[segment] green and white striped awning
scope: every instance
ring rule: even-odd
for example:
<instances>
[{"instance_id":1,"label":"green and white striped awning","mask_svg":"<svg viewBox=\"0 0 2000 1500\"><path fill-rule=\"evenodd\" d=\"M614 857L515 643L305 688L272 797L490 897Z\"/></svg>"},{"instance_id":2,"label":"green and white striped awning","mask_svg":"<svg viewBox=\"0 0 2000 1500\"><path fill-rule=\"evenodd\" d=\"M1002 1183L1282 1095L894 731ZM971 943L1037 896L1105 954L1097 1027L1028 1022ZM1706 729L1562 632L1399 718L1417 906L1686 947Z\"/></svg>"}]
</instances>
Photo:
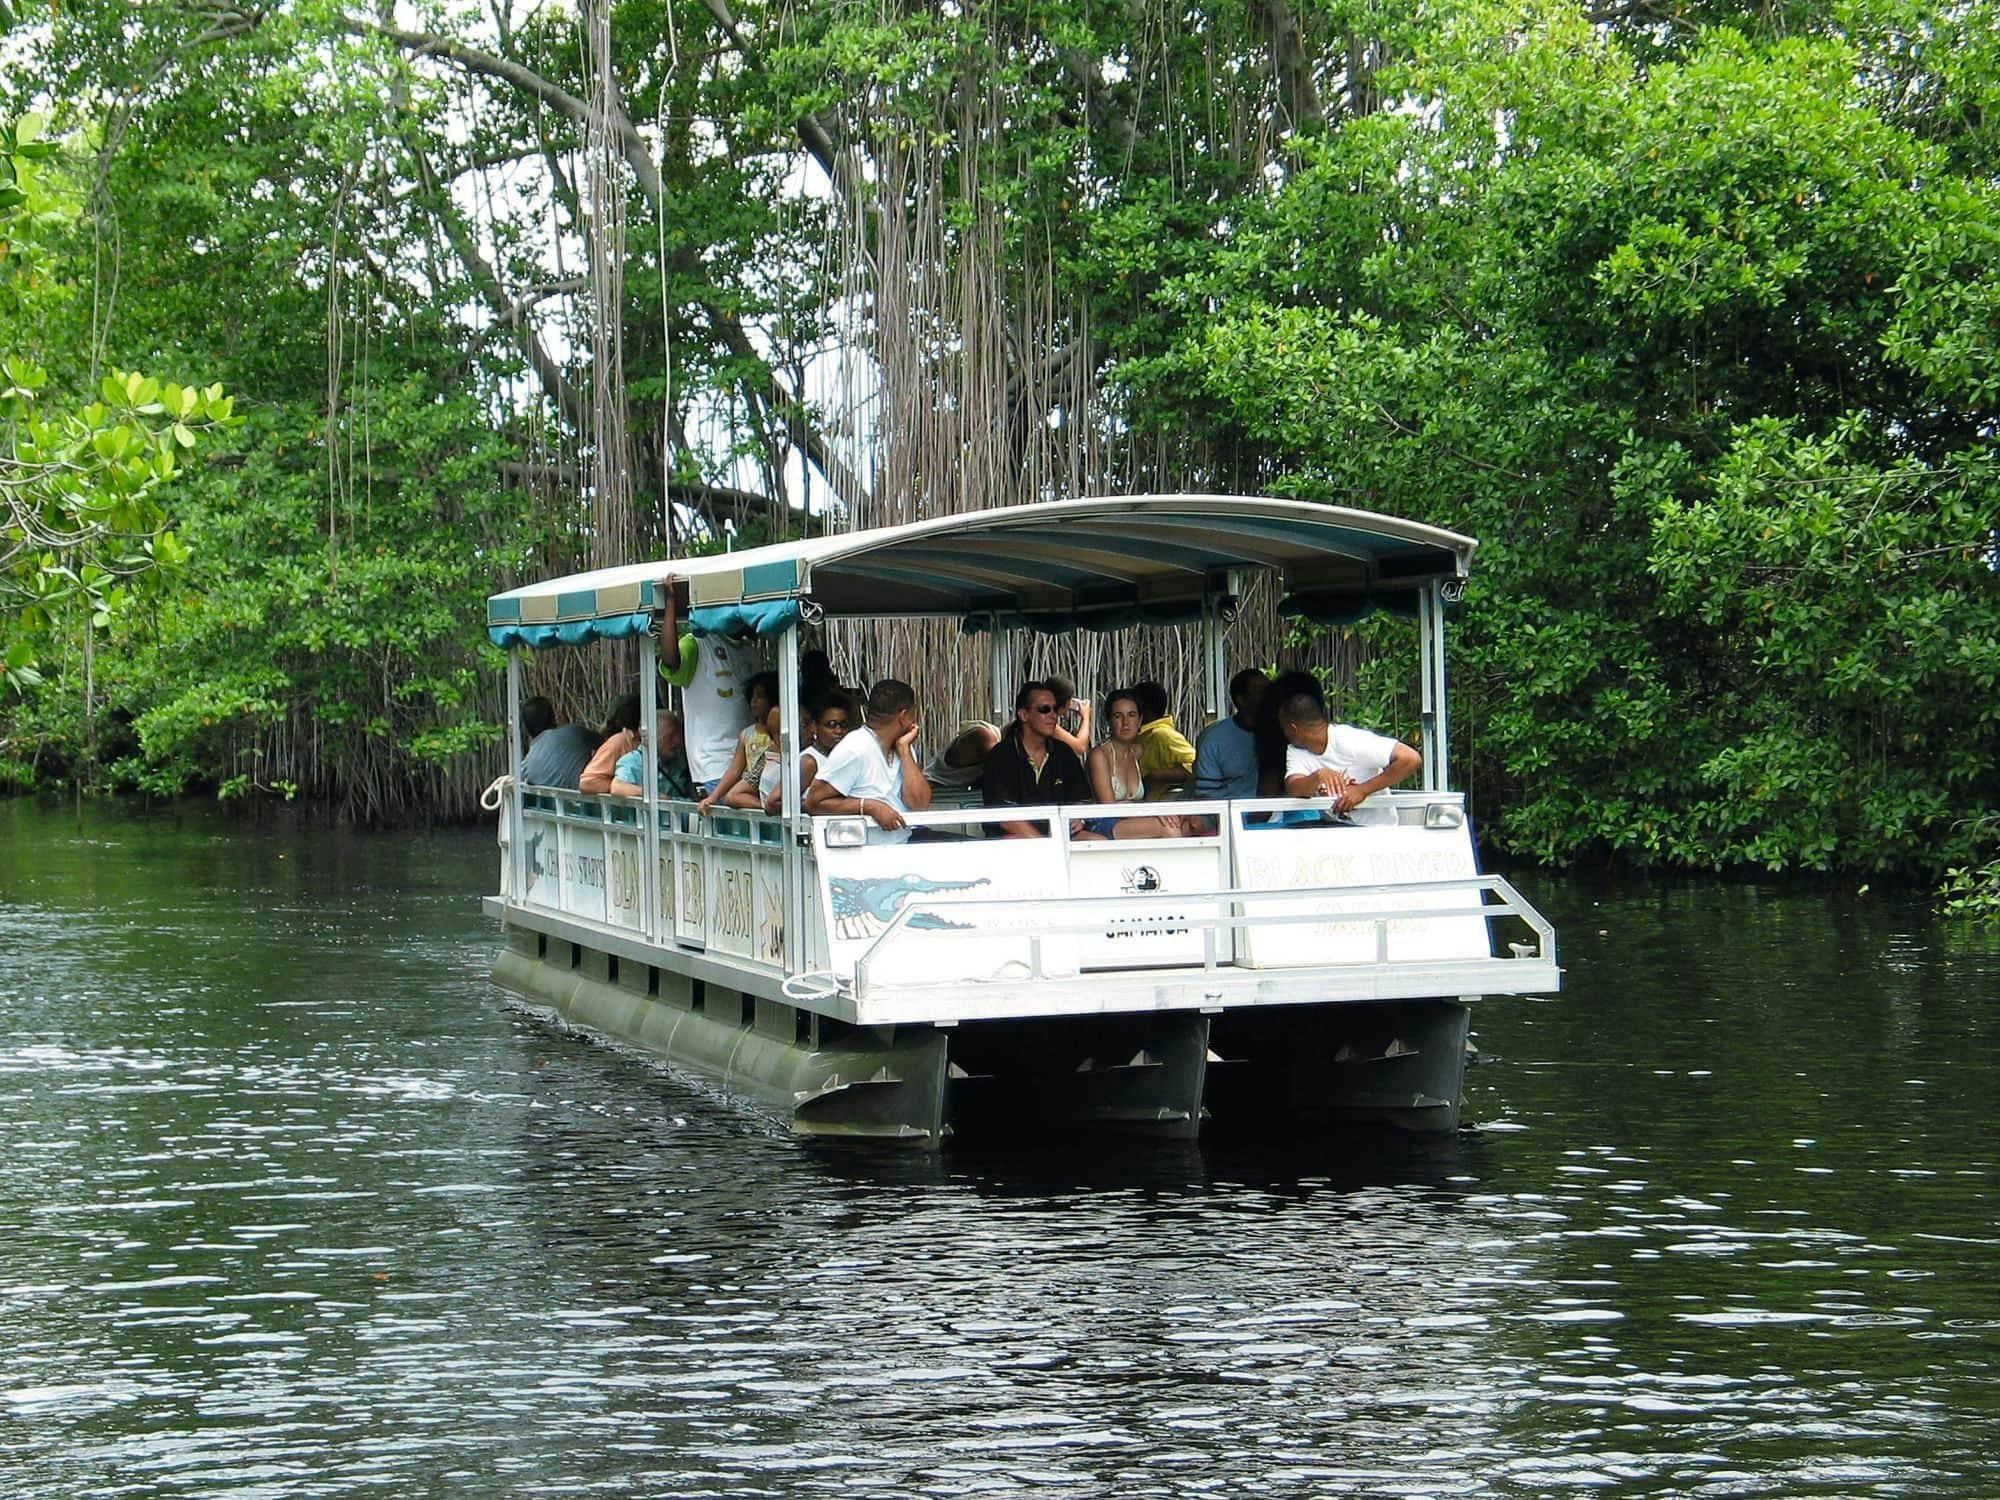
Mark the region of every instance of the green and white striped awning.
<instances>
[{"instance_id":1,"label":"green and white striped awning","mask_svg":"<svg viewBox=\"0 0 2000 1500\"><path fill-rule=\"evenodd\" d=\"M689 620L697 631L776 633L796 617L797 601L807 600L834 617L956 617L969 629L1022 626L1050 630L1177 622L1198 616L1204 597L1226 590L1228 576L1237 569L1274 569L1282 576L1289 612L1317 619L1351 618L1374 607L1404 608L1426 582L1464 576L1477 543L1469 538L1416 522L1343 507L1262 498L1170 495L1075 500L990 509L897 526L819 537L730 554L626 566L528 585L489 599L488 631L498 644L555 645L643 632L662 578L678 580Z\"/></svg>"}]
</instances>

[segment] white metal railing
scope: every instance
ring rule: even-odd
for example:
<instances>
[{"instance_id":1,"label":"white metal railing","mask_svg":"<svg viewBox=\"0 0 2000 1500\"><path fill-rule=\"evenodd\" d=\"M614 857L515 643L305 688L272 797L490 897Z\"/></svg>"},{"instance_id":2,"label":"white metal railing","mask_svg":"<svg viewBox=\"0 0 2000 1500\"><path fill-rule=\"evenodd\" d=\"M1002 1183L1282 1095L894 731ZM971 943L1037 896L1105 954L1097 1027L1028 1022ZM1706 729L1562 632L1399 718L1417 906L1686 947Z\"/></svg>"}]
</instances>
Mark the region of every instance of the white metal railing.
<instances>
[{"instance_id":1,"label":"white metal railing","mask_svg":"<svg viewBox=\"0 0 2000 1500\"><path fill-rule=\"evenodd\" d=\"M1073 915L1079 908L1139 916L1156 910L1180 928L1198 930L1203 934L1203 971L1225 967L1217 941L1220 933L1299 925L1373 925L1375 966L1412 965L1421 961L1389 958L1389 923L1457 918L1518 918L1536 934L1535 952L1482 960L1496 965L1520 962L1553 967L1557 959L1554 927L1502 876L1487 875L1451 880L1272 890L1242 889L1148 895L935 901L907 900L855 965L855 993L866 996L872 972L915 915L948 913L954 922L972 916L972 930L981 930L976 917L983 911L1009 920L989 923L984 930L1025 939L1031 956L1022 983L1069 976L1050 974L1044 964L1046 938L1095 935L1104 931L1104 919ZM1257 913L1243 907L1333 900L1344 903L1337 911ZM1412 906L1407 899L1413 895L1452 896L1463 894L1477 898L1463 907ZM1377 907L1357 908L1344 904L1370 895L1402 898ZM1230 910L1209 915L1192 914L1189 906L1228 904ZM1022 927L1020 918L1036 918L1033 927Z\"/></svg>"},{"instance_id":2,"label":"white metal railing","mask_svg":"<svg viewBox=\"0 0 2000 1500\"><path fill-rule=\"evenodd\" d=\"M1055 836L1067 840L1069 823L1169 816L1216 818L1223 830L1250 817L1274 814L1333 813L1332 799L1287 797L1199 801L1172 799L1156 801L986 808L981 805L906 813L905 821L910 828L984 827L1009 821L1054 825ZM1382 791L1373 795L1364 806L1394 809L1399 823L1421 827L1426 806L1451 808L1463 817L1463 794L1415 789ZM808 819L813 824L862 821L874 828L873 820L854 814ZM1313 826L1261 823L1247 825L1249 831L1286 826ZM1214 839L1217 834L1193 835Z\"/></svg>"},{"instance_id":3,"label":"white metal railing","mask_svg":"<svg viewBox=\"0 0 2000 1500\"><path fill-rule=\"evenodd\" d=\"M510 903L595 920L642 937L654 945L724 952L736 960L776 971L787 967L787 958L756 951L765 929L786 937L792 925L787 913L764 922L766 877L786 853L788 826L783 818L745 809L714 807L706 820L689 801L657 801L656 839L647 839L647 803L642 799L543 787L518 788L522 839L512 859ZM579 834L606 841L605 911L576 910L565 864ZM727 931L717 932L709 891L728 884L715 882L714 860L727 856L752 859L749 869L738 870ZM557 875L554 900L536 899L534 860L528 852L544 829L553 835ZM624 855L637 855L638 869L621 873L609 845L622 838ZM691 864L702 887L690 903L682 874ZM642 896L629 914L618 899L628 887ZM790 883L788 876L775 885L781 901ZM739 919L749 915L747 937Z\"/></svg>"},{"instance_id":4,"label":"white metal railing","mask_svg":"<svg viewBox=\"0 0 2000 1500\"><path fill-rule=\"evenodd\" d=\"M1267 814L1332 813L1331 798L1283 798L1056 805L990 808L973 806L908 813L905 820L911 828L985 828L1017 821L1051 826L1055 838L1069 842L1069 823L1171 816L1216 818L1217 832L1180 836L1185 839L1215 841L1234 825L1247 832L1314 824L1248 823L1247 818ZM641 828L646 804L642 799L531 785L519 787L524 811L545 813L566 821L595 823L602 826ZM777 847L784 842L787 825L783 816L716 805L705 822L720 836ZM1419 826L1425 806L1461 807L1461 795L1389 790L1372 796L1368 805L1385 805L1397 811L1399 822ZM695 832L703 823L692 801L659 801L662 831ZM802 819L807 825L861 821L873 828L873 820L851 815Z\"/></svg>"},{"instance_id":5,"label":"white metal railing","mask_svg":"<svg viewBox=\"0 0 2000 1500\"><path fill-rule=\"evenodd\" d=\"M821 915L812 864L832 825L865 823L864 834L874 832L873 820L838 817L802 818L796 823L760 811L715 807L704 820L689 801L658 801L656 839L646 839L646 800L556 788L516 787L522 838L510 860L509 901L578 916L564 891L562 865L575 832L640 841L640 867L621 874L608 870L605 922L661 945L713 950L765 968L807 967L806 948L824 952L825 933L809 931ZM1551 945L1553 931L1499 878L1373 886L1231 889L1240 839L1248 851L1267 830L1340 834L1340 825L1250 821L1274 814L1331 813L1331 799L1271 798L998 808L960 807L907 814L911 828L956 831L975 843L1003 823L1031 823L1046 829L1065 866L1081 855L1113 848L1136 859L1147 849L1208 849L1218 860L1216 888L1160 895L1064 896L1047 899L1067 914L1115 905L1135 914L1169 903L1229 903L1230 916L1190 919L1181 926L1202 929L1204 968L1235 961L1221 946L1246 928L1330 921L1326 914L1280 915L1267 910L1273 903L1446 887L1504 892L1506 904L1468 911L1399 910L1387 915L1405 918L1520 914ZM767 859L786 859L778 928L789 950L783 959L741 951L740 933L729 948L711 942L707 908L714 888L714 860L747 852L757 855L756 921L771 899L762 882ZM1086 842L1070 837L1071 822L1149 818L1176 815L1199 829L1175 837ZM1454 827L1462 817L1462 797L1447 792L1379 792L1369 804L1389 807L1403 826L1425 826L1431 808L1447 809ZM528 845L543 827L554 830L559 873L554 902L536 899ZM638 911L613 910L609 884L614 881L642 892ZM874 956L891 933L906 930L910 913L931 907L910 902L867 952ZM692 897L703 918L684 921L690 868L705 888ZM1103 931L1088 922L1042 928L1050 935ZM955 915L993 902L950 902Z\"/></svg>"}]
</instances>

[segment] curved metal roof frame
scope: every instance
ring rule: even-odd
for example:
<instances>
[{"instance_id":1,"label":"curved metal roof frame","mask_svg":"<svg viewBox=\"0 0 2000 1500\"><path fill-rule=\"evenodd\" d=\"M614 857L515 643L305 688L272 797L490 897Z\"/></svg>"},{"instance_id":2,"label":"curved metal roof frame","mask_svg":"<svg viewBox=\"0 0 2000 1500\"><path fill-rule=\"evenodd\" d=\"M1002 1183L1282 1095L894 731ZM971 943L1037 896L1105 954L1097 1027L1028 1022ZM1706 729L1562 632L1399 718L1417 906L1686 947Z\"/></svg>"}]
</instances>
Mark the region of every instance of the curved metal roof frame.
<instances>
[{"instance_id":1,"label":"curved metal roof frame","mask_svg":"<svg viewBox=\"0 0 2000 1500\"><path fill-rule=\"evenodd\" d=\"M732 553L629 565L526 585L489 599L489 623L555 623L607 618L651 607L654 581L670 576L685 584L689 608L809 597L830 616L1079 615L1095 610L1197 604L1237 568L1278 568L1289 592L1300 595L1403 593L1433 579L1464 576L1477 543L1470 538L1417 522L1350 508L1270 498L1179 494L1079 499L994 508L889 527L823 536Z\"/></svg>"}]
</instances>

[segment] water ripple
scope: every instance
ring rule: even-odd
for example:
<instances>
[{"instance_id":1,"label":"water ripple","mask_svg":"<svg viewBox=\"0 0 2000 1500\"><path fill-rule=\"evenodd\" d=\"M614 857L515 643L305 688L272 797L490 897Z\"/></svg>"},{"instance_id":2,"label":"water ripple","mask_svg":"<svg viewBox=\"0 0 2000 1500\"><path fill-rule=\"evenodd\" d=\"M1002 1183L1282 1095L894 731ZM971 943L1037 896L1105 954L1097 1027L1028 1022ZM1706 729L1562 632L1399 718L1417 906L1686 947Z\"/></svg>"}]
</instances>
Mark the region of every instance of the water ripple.
<instances>
[{"instance_id":1,"label":"water ripple","mask_svg":"<svg viewBox=\"0 0 2000 1500\"><path fill-rule=\"evenodd\" d=\"M1483 1006L1481 1046L1510 1060L1472 1077L1473 1130L1434 1152L1352 1140L950 1156L941 1161L824 1151L623 1052L554 1036L506 1008L482 980L493 939L471 898L488 881L489 838L368 839L109 822L96 839L16 803L0 806L0 838L35 842L36 860L0 858L0 1214L0 1490L105 1496L381 1494L850 1495L1986 1495L2000 1428L1990 1271L1995 1167L1985 1112L2000 1090L2000 1047L1979 964L1942 972L1903 915L1807 892L1572 888L1571 991L1558 1003ZM1881 966L1849 962L1857 923Z\"/></svg>"}]
</instances>

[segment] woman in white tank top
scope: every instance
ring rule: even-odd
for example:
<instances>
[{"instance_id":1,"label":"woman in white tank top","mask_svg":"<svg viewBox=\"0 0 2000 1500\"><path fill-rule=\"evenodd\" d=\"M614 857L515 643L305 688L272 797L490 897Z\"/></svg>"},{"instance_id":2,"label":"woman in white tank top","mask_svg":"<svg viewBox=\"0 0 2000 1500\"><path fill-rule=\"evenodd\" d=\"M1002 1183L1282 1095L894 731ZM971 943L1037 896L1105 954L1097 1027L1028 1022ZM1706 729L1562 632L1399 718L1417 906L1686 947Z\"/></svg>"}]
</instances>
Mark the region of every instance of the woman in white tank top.
<instances>
[{"instance_id":1,"label":"woman in white tank top","mask_svg":"<svg viewBox=\"0 0 2000 1500\"><path fill-rule=\"evenodd\" d=\"M1115 690L1105 700L1105 722L1111 736L1091 750L1087 768L1098 802L1117 805L1144 801L1146 789L1141 767L1138 734L1142 714L1136 697L1126 690ZM1120 839L1179 836L1182 820L1172 815L1156 816L1090 819L1085 823L1089 831Z\"/></svg>"}]
</instances>

